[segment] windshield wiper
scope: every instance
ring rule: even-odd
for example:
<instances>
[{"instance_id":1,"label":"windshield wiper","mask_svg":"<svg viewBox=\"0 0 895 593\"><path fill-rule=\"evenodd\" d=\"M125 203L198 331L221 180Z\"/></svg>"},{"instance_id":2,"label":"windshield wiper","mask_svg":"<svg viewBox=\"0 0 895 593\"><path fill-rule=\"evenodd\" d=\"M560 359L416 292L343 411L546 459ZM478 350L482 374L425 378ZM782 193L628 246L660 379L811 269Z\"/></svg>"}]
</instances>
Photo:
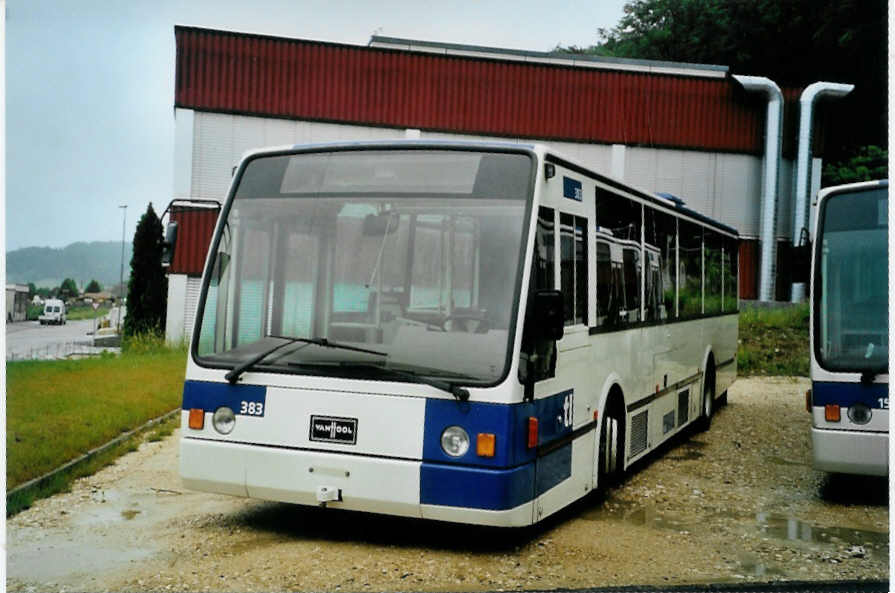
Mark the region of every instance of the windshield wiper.
<instances>
[{"instance_id":1,"label":"windshield wiper","mask_svg":"<svg viewBox=\"0 0 895 593\"><path fill-rule=\"evenodd\" d=\"M224 376L230 384L235 384L243 373L271 354L282 348L291 344L300 343L307 345L313 344L324 347L342 349L383 356L387 356L387 353L361 348L339 343L332 342L324 338L306 338L271 335L264 337L287 340L287 341L262 352L243 363L235 367Z\"/></svg>"},{"instance_id":2,"label":"windshield wiper","mask_svg":"<svg viewBox=\"0 0 895 593\"><path fill-rule=\"evenodd\" d=\"M397 370L381 366L376 364L363 363L341 362L340 367L357 368L368 368L377 370L386 375L404 379L417 383L428 385L445 392L449 393L462 402L468 401L470 395L469 391L452 382L429 378L424 377L413 373Z\"/></svg>"}]
</instances>

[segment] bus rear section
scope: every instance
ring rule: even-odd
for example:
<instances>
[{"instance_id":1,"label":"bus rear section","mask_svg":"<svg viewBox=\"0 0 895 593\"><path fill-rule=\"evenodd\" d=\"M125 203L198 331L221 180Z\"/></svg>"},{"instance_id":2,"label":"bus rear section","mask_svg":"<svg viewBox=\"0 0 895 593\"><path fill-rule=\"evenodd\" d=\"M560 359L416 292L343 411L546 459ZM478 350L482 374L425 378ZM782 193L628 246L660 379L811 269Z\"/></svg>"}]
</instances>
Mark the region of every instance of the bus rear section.
<instances>
[{"instance_id":1,"label":"bus rear section","mask_svg":"<svg viewBox=\"0 0 895 593\"><path fill-rule=\"evenodd\" d=\"M888 475L888 403L888 181L878 181L824 189L819 196L814 248L811 305L811 389L807 403L812 415L812 440L814 467L824 471L851 474Z\"/></svg>"},{"instance_id":2,"label":"bus rear section","mask_svg":"<svg viewBox=\"0 0 895 593\"><path fill-rule=\"evenodd\" d=\"M219 223L206 271L183 398L180 471L187 488L287 502L493 525L526 525L533 522L533 499L569 474L570 464L538 473L537 446L560 434L554 420L565 396L524 403L513 358L525 246L529 231L536 156L527 148L469 148L410 145L373 145L260 153L243 161ZM529 427L541 417L540 442L530 443Z\"/></svg>"}]
</instances>

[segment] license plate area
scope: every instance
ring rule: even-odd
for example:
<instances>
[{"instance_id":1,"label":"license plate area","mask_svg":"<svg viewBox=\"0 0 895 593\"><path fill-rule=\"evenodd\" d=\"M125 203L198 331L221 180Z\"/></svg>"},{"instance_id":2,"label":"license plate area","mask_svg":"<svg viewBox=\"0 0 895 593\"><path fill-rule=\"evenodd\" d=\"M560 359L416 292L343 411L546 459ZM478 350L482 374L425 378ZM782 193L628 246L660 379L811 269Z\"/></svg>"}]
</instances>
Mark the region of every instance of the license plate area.
<instances>
[{"instance_id":1,"label":"license plate area","mask_svg":"<svg viewBox=\"0 0 895 593\"><path fill-rule=\"evenodd\" d=\"M310 419L310 425L309 438L311 441L354 445L357 441L357 419L351 418L312 415Z\"/></svg>"}]
</instances>

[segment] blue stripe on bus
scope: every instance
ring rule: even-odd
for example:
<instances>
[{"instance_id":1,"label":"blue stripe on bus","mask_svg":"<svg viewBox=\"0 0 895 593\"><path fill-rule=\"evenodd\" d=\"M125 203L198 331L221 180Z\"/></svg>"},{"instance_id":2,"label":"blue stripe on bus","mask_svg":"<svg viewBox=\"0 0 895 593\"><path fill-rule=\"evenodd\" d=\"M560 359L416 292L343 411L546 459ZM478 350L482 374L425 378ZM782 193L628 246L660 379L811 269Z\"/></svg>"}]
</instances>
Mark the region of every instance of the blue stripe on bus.
<instances>
[{"instance_id":1,"label":"blue stripe on bus","mask_svg":"<svg viewBox=\"0 0 895 593\"><path fill-rule=\"evenodd\" d=\"M823 406L829 404L837 404L843 407L849 407L856 403L862 403L871 408L883 408L879 398L888 398L888 384L878 383L868 385L852 382L828 382L814 381L812 385L812 405L817 406Z\"/></svg>"},{"instance_id":2,"label":"blue stripe on bus","mask_svg":"<svg viewBox=\"0 0 895 593\"><path fill-rule=\"evenodd\" d=\"M573 405L573 390L566 390L535 401L516 404L502 404L471 402L429 398L426 403L420 497L421 503L495 510L513 508L542 494L571 476L572 442L537 458L537 449L527 447L528 417L537 417L539 427L539 446L543 448L551 443L569 436L572 432L571 414L567 414L567 407ZM445 428L456 425L465 429L470 438L470 449L461 457L449 457L441 448L440 437ZM490 433L496 436L495 457L479 457L476 451L476 438L479 433Z\"/></svg>"},{"instance_id":3,"label":"blue stripe on bus","mask_svg":"<svg viewBox=\"0 0 895 593\"><path fill-rule=\"evenodd\" d=\"M182 409L188 410L194 408L202 409L206 411L213 411L222 406L230 407L238 415L242 407L242 402L264 404L266 399L266 386L222 383L187 380L184 385Z\"/></svg>"},{"instance_id":4,"label":"blue stripe on bus","mask_svg":"<svg viewBox=\"0 0 895 593\"><path fill-rule=\"evenodd\" d=\"M534 401L517 404L503 404L472 402L462 402L444 399L427 399L424 426L423 461L507 468L533 461L536 457L536 449L527 447L528 417L537 417L539 426L539 446L543 447L560 438L568 436L572 431L572 422L566 422L566 405L572 405L574 391L570 389ZM443 429L454 425L462 427L470 437L470 447L466 454L460 457L450 457L442 450L440 440ZM494 457L481 457L476 454L476 438L479 433L495 434L496 448Z\"/></svg>"},{"instance_id":5,"label":"blue stripe on bus","mask_svg":"<svg viewBox=\"0 0 895 593\"><path fill-rule=\"evenodd\" d=\"M428 463L423 462L420 472L420 503L427 504L494 510L503 510L510 509L532 500L534 496L534 464L530 463L510 469L495 469Z\"/></svg>"}]
</instances>

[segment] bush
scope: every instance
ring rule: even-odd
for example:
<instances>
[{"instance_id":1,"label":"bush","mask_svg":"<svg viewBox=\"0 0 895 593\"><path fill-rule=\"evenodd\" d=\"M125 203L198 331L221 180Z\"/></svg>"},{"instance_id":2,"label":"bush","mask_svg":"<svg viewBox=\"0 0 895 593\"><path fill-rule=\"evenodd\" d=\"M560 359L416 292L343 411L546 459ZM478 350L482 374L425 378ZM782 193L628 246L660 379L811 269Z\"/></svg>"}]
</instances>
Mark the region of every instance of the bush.
<instances>
[{"instance_id":1,"label":"bush","mask_svg":"<svg viewBox=\"0 0 895 593\"><path fill-rule=\"evenodd\" d=\"M809 368L809 322L810 316L808 304L796 307L779 309L745 309L740 312L739 325L738 372L743 376L758 375L808 376Z\"/></svg>"},{"instance_id":2,"label":"bush","mask_svg":"<svg viewBox=\"0 0 895 593\"><path fill-rule=\"evenodd\" d=\"M145 332L133 335L126 335L122 338L122 342L121 346L123 355L132 355L159 354L168 352L172 349L166 344L164 335L151 332Z\"/></svg>"}]
</instances>

